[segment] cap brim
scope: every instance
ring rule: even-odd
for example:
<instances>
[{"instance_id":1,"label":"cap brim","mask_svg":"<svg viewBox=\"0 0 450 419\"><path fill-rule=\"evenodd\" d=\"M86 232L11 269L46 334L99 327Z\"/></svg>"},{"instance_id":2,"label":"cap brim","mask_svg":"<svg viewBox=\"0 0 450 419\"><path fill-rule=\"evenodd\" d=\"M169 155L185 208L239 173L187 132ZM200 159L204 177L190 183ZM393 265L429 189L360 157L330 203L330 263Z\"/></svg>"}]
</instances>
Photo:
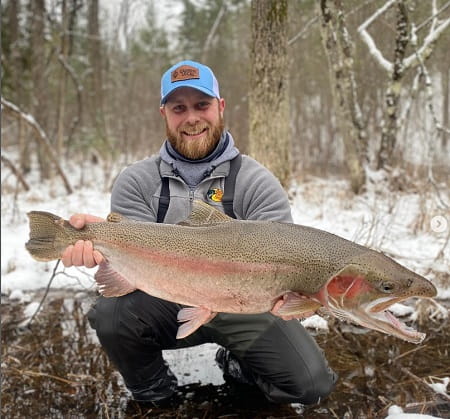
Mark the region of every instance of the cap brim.
<instances>
[{"instance_id":1,"label":"cap brim","mask_svg":"<svg viewBox=\"0 0 450 419\"><path fill-rule=\"evenodd\" d=\"M191 85L187 84L183 84L183 85L178 86L173 89L162 98L160 103L161 105L165 104L172 93L173 93L177 90L183 87L187 87L195 89L204 93L209 96L217 98L216 94L211 90L202 86Z\"/></svg>"}]
</instances>

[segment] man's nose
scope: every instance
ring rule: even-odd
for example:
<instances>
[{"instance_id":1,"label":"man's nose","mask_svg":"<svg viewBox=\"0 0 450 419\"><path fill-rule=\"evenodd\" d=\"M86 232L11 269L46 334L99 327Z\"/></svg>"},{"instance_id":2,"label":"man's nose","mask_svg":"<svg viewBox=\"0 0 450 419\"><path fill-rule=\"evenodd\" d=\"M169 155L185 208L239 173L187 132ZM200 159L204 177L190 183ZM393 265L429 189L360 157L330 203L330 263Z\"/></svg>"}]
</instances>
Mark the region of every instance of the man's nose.
<instances>
[{"instance_id":1,"label":"man's nose","mask_svg":"<svg viewBox=\"0 0 450 419\"><path fill-rule=\"evenodd\" d=\"M200 118L196 110L194 109L188 109L185 122L192 125L198 123L200 120Z\"/></svg>"}]
</instances>

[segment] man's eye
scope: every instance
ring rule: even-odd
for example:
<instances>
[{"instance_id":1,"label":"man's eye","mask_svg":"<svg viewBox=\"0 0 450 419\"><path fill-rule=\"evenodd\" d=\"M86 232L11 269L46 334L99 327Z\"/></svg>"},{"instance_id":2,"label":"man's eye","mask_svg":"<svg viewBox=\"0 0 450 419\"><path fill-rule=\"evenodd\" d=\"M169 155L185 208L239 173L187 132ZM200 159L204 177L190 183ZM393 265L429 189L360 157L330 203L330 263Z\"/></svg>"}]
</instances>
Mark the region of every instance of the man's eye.
<instances>
[{"instance_id":1,"label":"man's eye","mask_svg":"<svg viewBox=\"0 0 450 419\"><path fill-rule=\"evenodd\" d=\"M177 113L183 112L184 108L182 105L178 105L174 107L173 106L173 111Z\"/></svg>"},{"instance_id":2,"label":"man's eye","mask_svg":"<svg viewBox=\"0 0 450 419\"><path fill-rule=\"evenodd\" d=\"M209 107L209 102L201 102L198 104L198 108L201 109L205 109Z\"/></svg>"}]
</instances>

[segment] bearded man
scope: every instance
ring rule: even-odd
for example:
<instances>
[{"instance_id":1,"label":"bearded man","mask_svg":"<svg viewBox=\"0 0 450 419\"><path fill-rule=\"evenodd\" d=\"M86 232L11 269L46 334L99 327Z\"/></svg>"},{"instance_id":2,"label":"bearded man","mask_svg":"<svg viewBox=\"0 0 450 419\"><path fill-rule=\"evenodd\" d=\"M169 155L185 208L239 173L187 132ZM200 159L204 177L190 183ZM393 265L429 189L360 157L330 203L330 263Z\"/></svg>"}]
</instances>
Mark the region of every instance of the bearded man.
<instances>
[{"instance_id":1,"label":"bearded man","mask_svg":"<svg viewBox=\"0 0 450 419\"><path fill-rule=\"evenodd\" d=\"M175 339L178 327L177 316L180 305L151 296L139 290L123 296L114 298L100 297L88 314L88 318L108 356L121 374L135 401L151 403L156 406L172 406L176 398L177 380L162 357L162 350L182 348L212 342L221 346L216 353L216 362L223 371L226 381L254 387L273 403L293 403L314 404L330 393L336 383L336 374L331 370L314 340L296 319L286 321L270 313L252 315L220 313L192 334L182 339ZM158 154L133 164L121 173L114 184L111 200L111 210L134 220L153 222L178 223L188 218L194 199L201 200L237 219L292 222L290 206L285 192L276 178L264 167L248 156L240 154L231 135L224 127L225 100L220 96L218 82L210 68L194 61L182 61L169 68L162 77L160 111L166 125L167 137ZM102 262L103 256L91 247L93 243L80 241L65 250L61 258L65 266L94 266ZM97 217L77 213L69 220L74 227L81 228L85 223L99 221Z\"/></svg>"}]
</instances>

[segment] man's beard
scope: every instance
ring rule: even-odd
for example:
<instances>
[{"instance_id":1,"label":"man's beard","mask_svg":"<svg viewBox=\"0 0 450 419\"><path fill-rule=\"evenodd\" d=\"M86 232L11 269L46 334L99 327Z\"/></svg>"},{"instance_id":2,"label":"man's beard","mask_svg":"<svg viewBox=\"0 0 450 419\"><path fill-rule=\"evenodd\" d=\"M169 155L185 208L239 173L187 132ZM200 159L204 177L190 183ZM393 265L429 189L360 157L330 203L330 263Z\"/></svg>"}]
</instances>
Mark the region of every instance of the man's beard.
<instances>
[{"instance_id":1,"label":"man's beard","mask_svg":"<svg viewBox=\"0 0 450 419\"><path fill-rule=\"evenodd\" d=\"M219 114L219 120L217 124L213 125L203 122L193 125L184 125L175 131L170 130L166 122L166 132L169 142L176 151L185 157L192 160L198 160L207 156L213 152L220 140L224 127L223 117ZM182 132L190 133L194 134L200 132L205 128L209 128L205 136L200 139L186 140L182 138Z\"/></svg>"}]
</instances>

